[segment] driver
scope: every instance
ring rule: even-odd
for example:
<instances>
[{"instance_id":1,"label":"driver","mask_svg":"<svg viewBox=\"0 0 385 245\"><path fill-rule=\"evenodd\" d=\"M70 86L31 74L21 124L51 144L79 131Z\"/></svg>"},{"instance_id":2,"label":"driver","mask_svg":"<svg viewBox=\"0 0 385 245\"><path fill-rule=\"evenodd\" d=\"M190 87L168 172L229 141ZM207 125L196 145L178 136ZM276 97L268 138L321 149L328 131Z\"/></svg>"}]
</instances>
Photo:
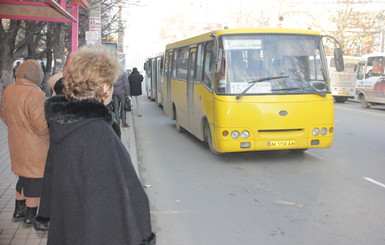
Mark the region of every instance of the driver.
<instances>
[{"instance_id":1,"label":"driver","mask_svg":"<svg viewBox=\"0 0 385 245\"><path fill-rule=\"evenodd\" d=\"M304 74L299 65L299 63L296 57L286 56L284 56L282 60L282 75L287 75L291 78L299 78L303 79L305 78Z\"/></svg>"}]
</instances>

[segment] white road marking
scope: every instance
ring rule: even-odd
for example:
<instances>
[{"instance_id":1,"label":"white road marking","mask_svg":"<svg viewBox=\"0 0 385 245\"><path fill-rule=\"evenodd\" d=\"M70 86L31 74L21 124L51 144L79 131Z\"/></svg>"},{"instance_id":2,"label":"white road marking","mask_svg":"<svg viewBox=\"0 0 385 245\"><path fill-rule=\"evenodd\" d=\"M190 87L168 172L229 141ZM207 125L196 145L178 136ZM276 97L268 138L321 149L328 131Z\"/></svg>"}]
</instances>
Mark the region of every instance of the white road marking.
<instances>
[{"instance_id":1,"label":"white road marking","mask_svg":"<svg viewBox=\"0 0 385 245\"><path fill-rule=\"evenodd\" d=\"M348 110L352 111L365 113L374 115L379 116L384 116L385 118L385 114L375 113L377 112L367 111L370 109L366 110L361 110L349 108L347 108L340 106L335 106L338 107L340 109Z\"/></svg>"},{"instance_id":2,"label":"white road marking","mask_svg":"<svg viewBox=\"0 0 385 245\"><path fill-rule=\"evenodd\" d=\"M385 184L382 183L367 177L362 177L365 179L368 181L369 181L384 188L385 188Z\"/></svg>"}]
</instances>

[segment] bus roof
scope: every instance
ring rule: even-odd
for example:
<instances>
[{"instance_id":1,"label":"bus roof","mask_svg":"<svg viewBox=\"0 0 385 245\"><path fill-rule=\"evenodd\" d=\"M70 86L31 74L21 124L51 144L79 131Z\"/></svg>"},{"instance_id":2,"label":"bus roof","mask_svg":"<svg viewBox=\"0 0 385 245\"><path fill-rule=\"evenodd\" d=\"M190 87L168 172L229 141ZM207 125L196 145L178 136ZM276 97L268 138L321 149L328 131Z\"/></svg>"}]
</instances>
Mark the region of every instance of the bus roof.
<instances>
[{"instance_id":1,"label":"bus roof","mask_svg":"<svg viewBox=\"0 0 385 245\"><path fill-rule=\"evenodd\" d=\"M210 36L213 32L218 36L224 35L235 34L294 34L317 35L321 35L319 32L312 30L293 29L283 28L243 28L241 29L224 29L212 31L207 33L169 44L166 47L166 49L170 49L179 47L191 44L214 39Z\"/></svg>"},{"instance_id":2,"label":"bus roof","mask_svg":"<svg viewBox=\"0 0 385 245\"><path fill-rule=\"evenodd\" d=\"M366 54L361 56L361 61L364 60L365 60L369 57L376 57L380 56L385 57L385 53L373 53L371 54Z\"/></svg>"}]
</instances>

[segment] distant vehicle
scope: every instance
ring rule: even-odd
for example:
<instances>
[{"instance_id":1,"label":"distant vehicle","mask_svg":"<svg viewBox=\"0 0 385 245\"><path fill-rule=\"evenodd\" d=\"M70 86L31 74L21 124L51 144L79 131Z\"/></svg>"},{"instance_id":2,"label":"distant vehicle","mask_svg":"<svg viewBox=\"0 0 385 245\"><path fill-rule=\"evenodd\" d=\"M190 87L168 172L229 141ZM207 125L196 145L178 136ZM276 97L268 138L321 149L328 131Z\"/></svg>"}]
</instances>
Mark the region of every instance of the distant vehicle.
<instances>
[{"instance_id":1,"label":"distant vehicle","mask_svg":"<svg viewBox=\"0 0 385 245\"><path fill-rule=\"evenodd\" d=\"M144 64L144 75L143 73L144 79L146 92L148 99L152 99L152 97L153 97L151 92L152 88L151 79L151 71L152 73L151 65L152 63L150 58L147 58Z\"/></svg>"},{"instance_id":2,"label":"distant vehicle","mask_svg":"<svg viewBox=\"0 0 385 245\"><path fill-rule=\"evenodd\" d=\"M103 46L108 50L117 58L118 58L117 45L116 43L110 42L106 42L102 43L102 45Z\"/></svg>"},{"instance_id":3,"label":"distant vehicle","mask_svg":"<svg viewBox=\"0 0 385 245\"><path fill-rule=\"evenodd\" d=\"M371 54L362 56L358 66L356 81L356 99L360 100L362 108L370 108L370 106L381 104L385 104L385 76L384 72L385 62L385 53L380 53L376 54Z\"/></svg>"},{"instance_id":4,"label":"distant vehicle","mask_svg":"<svg viewBox=\"0 0 385 245\"><path fill-rule=\"evenodd\" d=\"M356 78L358 63L361 57L347 56L343 56L344 62L344 72L337 72L335 65L334 57L328 56L327 58L330 78L331 90L332 94L336 103L343 103L349 99L354 99L355 96Z\"/></svg>"},{"instance_id":5,"label":"distant vehicle","mask_svg":"<svg viewBox=\"0 0 385 245\"><path fill-rule=\"evenodd\" d=\"M323 36L318 32L310 30L301 30L278 28L225 29L214 31L167 45L165 50L163 76L162 98L164 113L176 121L176 129L179 133L186 130L199 139L208 142L209 148L213 154L232 152L270 150L289 150L300 153L310 148L322 148L331 147L334 135L334 105L330 87L327 63L322 40ZM343 70L342 50L338 48L335 52L338 70Z\"/></svg>"},{"instance_id":6,"label":"distant vehicle","mask_svg":"<svg viewBox=\"0 0 385 245\"><path fill-rule=\"evenodd\" d=\"M158 54L154 57L148 58L145 62L144 66L145 74L145 81L147 96L150 99L155 101L158 105L162 105L162 97L161 93L162 83L162 79L163 57L163 53L159 54Z\"/></svg>"}]
</instances>

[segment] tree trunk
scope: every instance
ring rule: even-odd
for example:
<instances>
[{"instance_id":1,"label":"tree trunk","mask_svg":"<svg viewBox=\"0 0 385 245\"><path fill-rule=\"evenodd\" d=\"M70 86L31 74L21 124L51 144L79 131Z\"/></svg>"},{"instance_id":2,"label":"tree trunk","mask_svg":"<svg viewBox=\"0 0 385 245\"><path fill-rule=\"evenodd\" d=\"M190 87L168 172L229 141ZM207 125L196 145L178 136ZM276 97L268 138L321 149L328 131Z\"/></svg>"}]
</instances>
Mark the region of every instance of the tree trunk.
<instances>
[{"instance_id":1,"label":"tree trunk","mask_svg":"<svg viewBox=\"0 0 385 245\"><path fill-rule=\"evenodd\" d=\"M0 19L0 45L1 49L0 56L0 102L1 100L3 91L5 87L9 84L13 82L13 63L15 60L13 53L15 46L16 37L21 25L21 21L17 20L11 20L7 23L10 24L7 26L6 21ZM6 26L6 28L3 27Z\"/></svg>"}]
</instances>

